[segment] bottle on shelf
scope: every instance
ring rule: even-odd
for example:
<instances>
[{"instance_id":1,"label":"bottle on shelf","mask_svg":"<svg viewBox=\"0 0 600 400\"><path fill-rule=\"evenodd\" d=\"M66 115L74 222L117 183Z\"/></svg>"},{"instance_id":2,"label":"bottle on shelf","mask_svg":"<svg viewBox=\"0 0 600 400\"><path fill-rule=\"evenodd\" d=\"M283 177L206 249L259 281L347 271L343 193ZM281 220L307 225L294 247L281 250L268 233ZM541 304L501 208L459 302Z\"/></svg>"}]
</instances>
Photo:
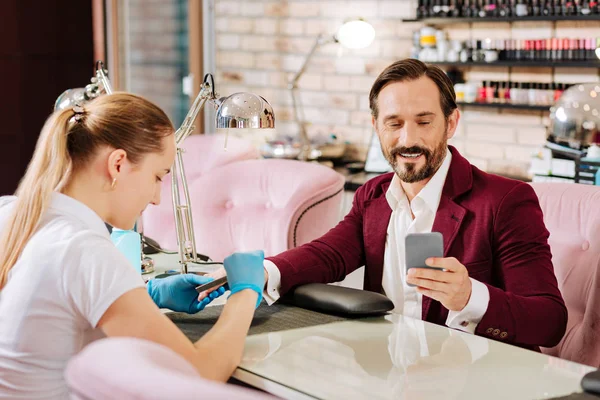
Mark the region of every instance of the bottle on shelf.
<instances>
[{"instance_id":1,"label":"bottle on shelf","mask_svg":"<svg viewBox=\"0 0 600 400\"><path fill-rule=\"evenodd\" d=\"M458 102L471 103L481 103L522 105L549 107L557 101L565 90L571 86L563 83L535 82L489 81L484 81L480 83L472 82L465 82L461 81L455 85L455 90Z\"/></svg>"},{"instance_id":2,"label":"bottle on shelf","mask_svg":"<svg viewBox=\"0 0 600 400\"><path fill-rule=\"evenodd\" d=\"M492 39L459 41L448 39L445 32L425 25L421 30L414 32L413 51L410 52L423 62L450 62L475 63L486 62L492 64L498 61L517 62L523 61L528 62L543 63L547 62L549 67L555 62L560 62L568 65L569 62L590 62L589 66L600 65L600 60L596 53L597 48L600 48L600 38L550 38L528 39Z\"/></svg>"},{"instance_id":3,"label":"bottle on shelf","mask_svg":"<svg viewBox=\"0 0 600 400\"><path fill-rule=\"evenodd\" d=\"M562 16L567 17L588 16L600 13L600 0L595 0L419 0L417 7L417 19L432 18L490 18L488 19L511 17L539 17Z\"/></svg>"}]
</instances>

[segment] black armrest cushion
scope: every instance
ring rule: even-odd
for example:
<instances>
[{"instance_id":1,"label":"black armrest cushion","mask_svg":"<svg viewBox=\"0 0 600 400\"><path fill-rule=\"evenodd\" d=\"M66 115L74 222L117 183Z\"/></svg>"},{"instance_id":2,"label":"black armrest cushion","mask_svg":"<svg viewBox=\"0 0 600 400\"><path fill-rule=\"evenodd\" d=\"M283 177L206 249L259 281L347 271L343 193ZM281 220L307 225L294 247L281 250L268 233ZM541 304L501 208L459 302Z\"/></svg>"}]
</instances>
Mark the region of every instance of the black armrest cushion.
<instances>
[{"instance_id":1,"label":"black armrest cushion","mask_svg":"<svg viewBox=\"0 0 600 400\"><path fill-rule=\"evenodd\" d=\"M394 308L392 301L384 295L374 292L338 286L319 283L312 283L299 286L287 293L281 300L284 303L311 310L328 314L332 314L350 317L357 317L381 315L386 313Z\"/></svg>"}]
</instances>

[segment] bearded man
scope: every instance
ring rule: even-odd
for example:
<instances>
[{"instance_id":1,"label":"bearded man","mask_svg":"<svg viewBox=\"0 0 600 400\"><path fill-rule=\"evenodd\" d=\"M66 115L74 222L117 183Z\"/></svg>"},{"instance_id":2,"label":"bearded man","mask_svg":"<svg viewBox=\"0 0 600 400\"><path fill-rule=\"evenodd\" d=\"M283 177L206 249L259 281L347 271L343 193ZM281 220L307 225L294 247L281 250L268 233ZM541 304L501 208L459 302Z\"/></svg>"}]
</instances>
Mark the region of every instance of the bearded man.
<instances>
[{"instance_id":1,"label":"bearded man","mask_svg":"<svg viewBox=\"0 0 600 400\"><path fill-rule=\"evenodd\" d=\"M265 260L266 286L264 296L270 305L295 286L316 282L327 283L341 281L346 275L365 265L364 289L385 294L393 301L397 313L538 351L540 346L552 347L560 341L566 330L567 310L558 287L552 264L547 232L538 200L531 186L525 183L486 173L472 165L447 143L456 131L460 116L452 83L442 70L413 59L397 61L385 69L375 81L370 93L372 124L379 138L383 153L395 171L370 180L356 192L351 211L338 225L320 238ZM427 259L427 265L443 269L412 268L406 273L404 241L408 233L440 232L443 236L444 257Z\"/></svg>"}]
</instances>

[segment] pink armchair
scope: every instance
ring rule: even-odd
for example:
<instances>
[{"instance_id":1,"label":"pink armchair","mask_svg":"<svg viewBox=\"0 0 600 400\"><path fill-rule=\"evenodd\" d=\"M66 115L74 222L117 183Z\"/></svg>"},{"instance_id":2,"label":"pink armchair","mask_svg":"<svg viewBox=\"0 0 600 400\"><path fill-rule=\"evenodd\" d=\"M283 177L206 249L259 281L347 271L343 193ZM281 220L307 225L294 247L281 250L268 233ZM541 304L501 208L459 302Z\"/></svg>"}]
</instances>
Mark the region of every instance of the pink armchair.
<instances>
[{"instance_id":1,"label":"pink armchair","mask_svg":"<svg viewBox=\"0 0 600 400\"><path fill-rule=\"evenodd\" d=\"M262 159L235 162L213 169L209 173L189 180L190 193L197 249L200 253L208 255L214 260L220 260L235 251L263 249L266 255L273 255L305 243L323 235L339 221L345 178L331 169L321 165L292 160ZM162 202L160 206L149 206L144 214L145 233L159 242L163 248L176 249L175 226L169 187L162 191Z\"/></svg>"},{"instance_id":2,"label":"pink armchair","mask_svg":"<svg viewBox=\"0 0 600 400\"><path fill-rule=\"evenodd\" d=\"M546 226L550 233L550 242L555 273L569 313L566 334L559 344L552 348L542 348L544 353L596 367L600 367L600 187L579 184L559 183L533 183L532 185L539 198Z\"/></svg>"},{"instance_id":3,"label":"pink armchair","mask_svg":"<svg viewBox=\"0 0 600 400\"><path fill-rule=\"evenodd\" d=\"M249 141L241 139L231 135L227 138L227 150L224 149L225 138L225 134L205 134L201 135L191 135L184 141L182 147L184 151L183 157L186 174L188 180L192 180L217 167L225 165L234 162L250 159L256 159L260 157L259 152ZM170 177L169 175L168 184L165 181L162 185L170 187Z\"/></svg>"},{"instance_id":4,"label":"pink armchair","mask_svg":"<svg viewBox=\"0 0 600 400\"><path fill-rule=\"evenodd\" d=\"M168 399L179 400L196 398L201 399L232 399L249 400L268 399L272 397L260 392L231 385L219 383L201 378L194 367L183 358L168 348L155 343L139 339L123 337L119 338L106 338L92 343L70 361L65 371L65 378L70 391L70 398L74 400L107 400L111 399L130 400L157 400Z\"/></svg>"}]
</instances>

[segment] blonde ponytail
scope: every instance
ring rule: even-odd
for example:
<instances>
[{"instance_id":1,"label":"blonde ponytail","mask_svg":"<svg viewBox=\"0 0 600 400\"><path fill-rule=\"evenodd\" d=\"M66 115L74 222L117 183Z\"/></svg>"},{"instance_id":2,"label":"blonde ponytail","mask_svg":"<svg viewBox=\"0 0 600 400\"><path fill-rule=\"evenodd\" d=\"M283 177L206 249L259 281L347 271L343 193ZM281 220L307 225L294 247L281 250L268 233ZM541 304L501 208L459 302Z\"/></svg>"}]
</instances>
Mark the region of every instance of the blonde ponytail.
<instances>
[{"instance_id":1,"label":"blonde ponytail","mask_svg":"<svg viewBox=\"0 0 600 400\"><path fill-rule=\"evenodd\" d=\"M37 229L44 214L50 204L52 193L61 189L67 182L72 170L72 161L67 146L69 125L76 122L69 122L74 115L73 109L67 109L55 113L47 120L40 134L32 159L29 164L27 170L16 191L17 199L13 211L6 224L0 240L0 290L5 286L10 271L20 256L25 246Z\"/></svg>"},{"instance_id":2,"label":"blonde ponytail","mask_svg":"<svg viewBox=\"0 0 600 400\"><path fill-rule=\"evenodd\" d=\"M129 160L134 164L140 161L145 154L163 151L163 138L174 134L174 128L167 115L156 105L141 97L128 93L115 93L101 96L81 106L56 112L49 117L41 132L33 157L23 178L18 187L16 204L0 238L0 291L6 285L10 271L20 256L27 243L39 227L40 222L50 203L53 191L62 191L73 175L87 166L101 146L124 150Z\"/></svg>"}]
</instances>

